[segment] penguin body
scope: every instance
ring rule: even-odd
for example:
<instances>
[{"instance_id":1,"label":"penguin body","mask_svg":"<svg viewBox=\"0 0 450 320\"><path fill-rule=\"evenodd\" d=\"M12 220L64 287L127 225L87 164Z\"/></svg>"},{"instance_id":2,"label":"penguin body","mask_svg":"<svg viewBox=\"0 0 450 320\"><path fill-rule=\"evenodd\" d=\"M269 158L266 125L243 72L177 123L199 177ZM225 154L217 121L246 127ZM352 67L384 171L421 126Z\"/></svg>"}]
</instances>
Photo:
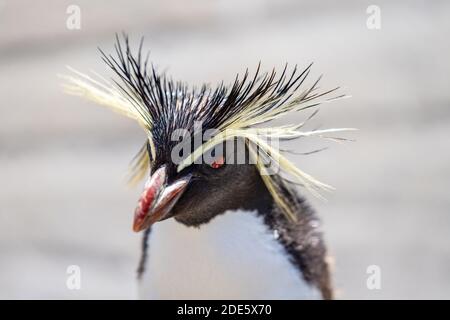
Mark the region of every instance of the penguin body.
<instances>
[{"instance_id":1,"label":"penguin body","mask_svg":"<svg viewBox=\"0 0 450 320\"><path fill-rule=\"evenodd\" d=\"M152 228L148 240L146 267L140 278L140 297L144 299L321 299L320 290L313 284L307 282L298 268L291 260L290 255L279 241L279 235L276 230L272 230L266 225L262 216L256 211L235 210L226 212L215 217L210 221L198 227L187 226L172 219L155 224Z\"/></svg>"}]
</instances>

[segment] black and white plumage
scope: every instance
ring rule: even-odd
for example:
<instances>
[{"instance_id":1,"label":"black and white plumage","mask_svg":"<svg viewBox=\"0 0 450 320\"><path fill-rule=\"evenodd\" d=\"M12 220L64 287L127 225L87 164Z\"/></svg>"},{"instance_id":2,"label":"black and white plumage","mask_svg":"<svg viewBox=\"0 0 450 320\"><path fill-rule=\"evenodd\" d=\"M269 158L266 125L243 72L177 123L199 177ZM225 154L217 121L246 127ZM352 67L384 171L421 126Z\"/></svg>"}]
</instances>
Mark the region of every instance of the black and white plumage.
<instances>
[{"instance_id":1,"label":"black and white plumage","mask_svg":"<svg viewBox=\"0 0 450 320\"><path fill-rule=\"evenodd\" d=\"M139 273L142 297L151 298L250 299L303 299L332 298L332 290L325 246L319 229L319 222L313 210L299 197L295 195L297 222L293 223L275 204L256 170L250 166L244 169L239 165L233 167L227 166L214 181L199 180L188 190L175 209L175 218L160 222L145 231L146 235L143 241L143 255L140 262Z\"/></svg>"},{"instance_id":2,"label":"black and white plumage","mask_svg":"<svg viewBox=\"0 0 450 320\"><path fill-rule=\"evenodd\" d=\"M221 84L214 89L207 85L194 90L181 82L175 82L148 65L148 59L142 59L142 41L137 56L132 55L127 36L123 42L117 37L116 57L102 53L104 60L119 78L114 85L99 81L73 70L77 76L66 76L68 91L85 96L137 120L147 133L147 140L134 160L132 180L137 181L151 172L135 212L134 231L144 230L143 249L138 271L142 298L241 298L248 299L271 298L332 298L333 294L326 251L316 214L288 181L293 180L315 194L329 187L295 167L280 151L267 143L267 139L285 140L314 135L326 138L328 133L347 129L300 131L304 124L265 128L266 123L287 113L313 108L336 89L320 92L317 87L318 80L304 90L303 86L311 66L300 72L295 68L290 72L286 66L279 77L275 71L261 74L259 65L254 77L247 72L241 79L238 75L231 87ZM183 128L186 135L202 135L210 128L217 132L199 145L189 143L178 161L174 161L173 152L179 143L173 139L174 130ZM270 175L265 172L267 162L275 162L281 171ZM231 160L243 150L245 163L240 165ZM212 162L196 161L207 154L212 157ZM202 127L195 126L201 120Z\"/></svg>"}]
</instances>

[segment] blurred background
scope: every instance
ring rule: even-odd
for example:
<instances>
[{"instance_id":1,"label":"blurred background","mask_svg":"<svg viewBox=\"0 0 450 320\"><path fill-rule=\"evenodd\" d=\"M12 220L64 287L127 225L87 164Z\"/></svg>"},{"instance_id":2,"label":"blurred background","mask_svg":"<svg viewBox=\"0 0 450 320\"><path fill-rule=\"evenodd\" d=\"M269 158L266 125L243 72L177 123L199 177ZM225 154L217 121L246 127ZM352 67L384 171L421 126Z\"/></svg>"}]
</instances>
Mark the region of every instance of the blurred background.
<instances>
[{"instance_id":1,"label":"blurred background","mask_svg":"<svg viewBox=\"0 0 450 320\"><path fill-rule=\"evenodd\" d=\"M126 31L137 44L141 36L145 35L145 47L151 50L151 60L174 77L195 84L229 81L248 67L253 71L260 60L265 70L288 63L304 66L313 61L313 77L324 74L323 88L338 86L352 97L322 107L314 123L322 127L358 127L360 131L351 135L355 142L332 145L330 149L313 155L292 158L307 172L336 187L337 191L327 197L328 202L311 199L323 220L326 238L335 261L334 280L340 299L450 298L450 86L450 1L307 1L287 0L101 1L0 1L0 298L65 298L136 298L135 272L140 250L140 235L131 232L132 214L141 190L127 188L124 177L130 160L145 139L144 134L134 122L84 100L63 94L57 74L67 73L66 64L85 72L93 70L106 77L113 75L100 59L97 47L111 52L115 32ZM69 290L66 285L68 265L81 266L81 290ZM367 267L375 264L381 269L381 289L367 289ZM370 4L380 9L380 29L372 29L370 20ZM71 4L80 9L80 29L66 25L72 14ZM295 148L304 152L314 146L314 141L308 146L299 143Z\"/></svg>"}]
</instances>

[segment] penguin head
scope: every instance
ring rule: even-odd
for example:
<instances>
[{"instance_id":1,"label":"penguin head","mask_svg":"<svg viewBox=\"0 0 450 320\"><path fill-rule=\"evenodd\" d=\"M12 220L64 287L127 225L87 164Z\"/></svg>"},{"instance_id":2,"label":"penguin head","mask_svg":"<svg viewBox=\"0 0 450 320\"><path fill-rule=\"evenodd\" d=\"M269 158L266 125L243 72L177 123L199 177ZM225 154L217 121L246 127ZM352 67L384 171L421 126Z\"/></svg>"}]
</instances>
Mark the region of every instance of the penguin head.
<instances>
[{"instance_id":1,"label":"penguin head","mask_svg":"<svg viewBox=\"0 0 450 320\"><path fill-rule=\"evenodd\" d=\"M281 73L260 71L260 63L252 76L247 70L229 85L221 83L214 87L207 84L197 87L192 87L180 81L174 81L164 73L159 73L142 53L142 40L137 54L133 55L127 35L122 41L117 35L116 56L102 53L104 62L113 70L116 76L112 84L102 79L98 80L74 70L75 76L63 76L67 80L66 89L69 93L83 96L135 120L145 131L147 138L132 165L132 183L147 179L136 209L133 227L135 231L144 230L154 223L172 217L183 223L197 225L208 221L217 214L233 208L254 208L258 198L268 193L273 201L289 219L296 220L295 209L283 192L284 186L279 171L315 195L320 196L319 191L333 189L299 169L283 155L281 151L266 142L271 140L280 141L313 136L331 139L330 133L352 129L344 128L303 131L303 127L319 110L314 112L301 123L282 126L266 126L269 122L289 113L309 110L318 106L324 100L328 102L345 96L341 95L330 97L338 88L322 91L318 87L320 78L308 86L304 84L311 70L311 64L302 70L285 66ZM245 151L231 152L236 147L226 148L221 152L212 152L207 160L204 155L228 141L243 141ZM280 169L268 174L265 166L266 162L278 164ZM245 158L244 162L230 162L230 152ZM199 146L194 142L197 135L203 136ZM184 140L189 135L193 140ZM201 122L201 130L196 126ZM345 139L333 138L340 141Z\"/></svg>"}]
</instances>

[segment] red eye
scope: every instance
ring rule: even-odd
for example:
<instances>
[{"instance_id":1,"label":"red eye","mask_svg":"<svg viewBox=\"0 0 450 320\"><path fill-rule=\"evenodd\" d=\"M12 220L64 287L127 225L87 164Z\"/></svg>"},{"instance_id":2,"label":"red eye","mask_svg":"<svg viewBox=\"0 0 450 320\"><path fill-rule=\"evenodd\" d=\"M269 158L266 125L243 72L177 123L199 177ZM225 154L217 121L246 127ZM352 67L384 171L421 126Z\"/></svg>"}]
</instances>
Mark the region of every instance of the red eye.
<instances>
[{"instance_id":1,"label":"red eye","mask_svg":"<svg viewBox=\"0 0 450 320\"><path fill-rule=\"evenodd\" d=\"M210 166L214 169L217 169L223 166L224 164L224 157L222 156L217 157L213 162L212 162Z\"/></svg>"}]
</instances>

